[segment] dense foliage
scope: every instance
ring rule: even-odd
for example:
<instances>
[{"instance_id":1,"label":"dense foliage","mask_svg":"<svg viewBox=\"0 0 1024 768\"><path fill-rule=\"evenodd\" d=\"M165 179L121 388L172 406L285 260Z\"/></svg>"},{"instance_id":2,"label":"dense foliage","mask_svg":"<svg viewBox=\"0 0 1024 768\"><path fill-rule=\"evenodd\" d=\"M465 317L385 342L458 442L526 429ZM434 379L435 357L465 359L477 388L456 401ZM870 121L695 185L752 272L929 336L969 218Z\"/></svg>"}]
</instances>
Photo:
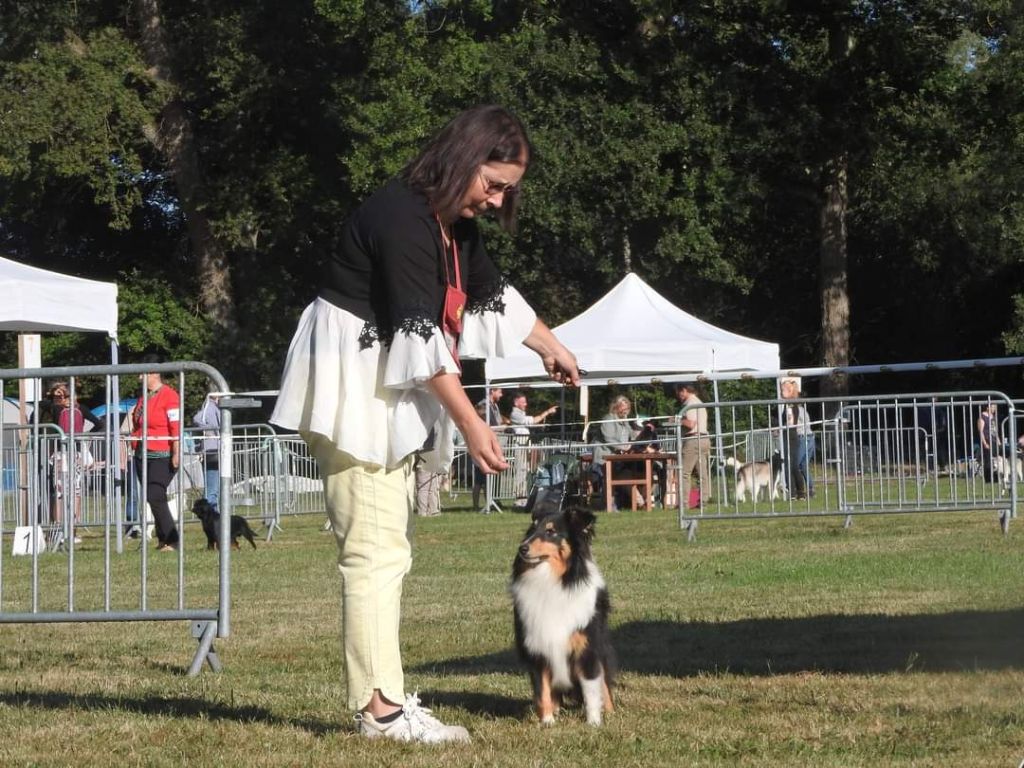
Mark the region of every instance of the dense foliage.
<instances>
[{"instance_id":1,"label":"dense foliage","mask_svg":"<svg viewBox=\"0 0 1024 768\"><path fill-rule=\"evenodd\" d=\"M39 266L121 283L124 359L146 350L210 361L239 385L274 386L297 315L316 290L321 265L345 216L362 197L403 165L424 138L461 107L490 100L512 107L528 125L538 153L524 185L524 209L517 237L488 232L491 250L545 317L555 324L579 312L632 268L674 302L716 325L781 343L786 365L822 362L823 232L830 223L845 231L838 264L850 298L850 361L869 363L1024 353L1024 297L1019 286L1024 235L1024 34L1012 0L701 0L458 0L430 2L347 0L253 1L0 0L0 251ZM78 336L46 340L48 363L102 360L103 345ZM824 192L839 167L846 182L842 206L829 214ZM177 149L163 134L173 117L187 128ZM163 48L142 33L158 22ZM4 339L4 365L13 365L13 340ZM204 290L220 275L226 294Z\"/></svg>"}]
</instances>

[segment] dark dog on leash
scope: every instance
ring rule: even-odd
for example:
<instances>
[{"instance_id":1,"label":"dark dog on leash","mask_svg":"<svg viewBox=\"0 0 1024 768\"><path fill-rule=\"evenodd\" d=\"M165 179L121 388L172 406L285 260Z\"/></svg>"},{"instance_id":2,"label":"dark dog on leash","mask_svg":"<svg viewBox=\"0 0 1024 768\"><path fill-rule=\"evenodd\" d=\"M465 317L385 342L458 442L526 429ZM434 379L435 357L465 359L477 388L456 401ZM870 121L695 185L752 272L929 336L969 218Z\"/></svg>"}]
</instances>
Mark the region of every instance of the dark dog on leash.
<instances>
[{"instance_id":1,"label":"dark dog on leash","mask_svg":"<svg viewBox=\"0 0 1024 768\"><path fill-rule=\"evenodd\" d=\"M201 520L203 530L207 538L207 550L218 548L218 543L220 527L220 515L212 505L204 498L198 498L193 505L193 513ZM236 515L232 515L230 521L230 532L231 546L235 549L239 549L238 537L244 537L255 550L256 546L254 532L243 517Z\"/></svg>"},{"instance_id":2,"label":"dark dog on leash","mask_svg":"<svg viewBox=\"0 0 1024 768\"><path fill-rule=\"evenodd\" d=\"M659 448L657 443L658 439L657 427L653 421L645 421L640 432L634 438L629 450L634 453L657 452Z\"/></svg>"}]
</instances>

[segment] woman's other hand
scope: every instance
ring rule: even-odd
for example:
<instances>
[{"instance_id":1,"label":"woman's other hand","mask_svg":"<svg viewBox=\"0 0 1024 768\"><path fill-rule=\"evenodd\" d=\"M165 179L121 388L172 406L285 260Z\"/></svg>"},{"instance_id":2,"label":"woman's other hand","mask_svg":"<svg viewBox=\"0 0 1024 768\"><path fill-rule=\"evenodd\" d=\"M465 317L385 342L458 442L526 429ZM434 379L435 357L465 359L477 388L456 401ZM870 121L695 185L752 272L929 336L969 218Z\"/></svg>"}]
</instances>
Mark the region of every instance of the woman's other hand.
<instances>
[{"instance_id":1,"label":"woman's other hand","mask_svg":"<svg viewBox=\"0 0 1024 768\"><path fill-rule=\"evenodd\" d=\"M462 387L459 376L441 371L428 381L428 385L450 415L465 440L469 456L485 474L495 474L507 468L508 464L505 460L496 435L477 413Z\"/></svg>"},{"instance_id":2,"label":"woman's other hand","mask_svg":"<svg viewBox=\"0 0 1024 768\"><path fill-rule=\"evenodd\" d=\"M508 463L505 459L499 442L495 433L484 421L478 418L463 427L463 436L466 442L468 454L484 474L496 474L508 468Z\"/></svg>"}]
</instances>

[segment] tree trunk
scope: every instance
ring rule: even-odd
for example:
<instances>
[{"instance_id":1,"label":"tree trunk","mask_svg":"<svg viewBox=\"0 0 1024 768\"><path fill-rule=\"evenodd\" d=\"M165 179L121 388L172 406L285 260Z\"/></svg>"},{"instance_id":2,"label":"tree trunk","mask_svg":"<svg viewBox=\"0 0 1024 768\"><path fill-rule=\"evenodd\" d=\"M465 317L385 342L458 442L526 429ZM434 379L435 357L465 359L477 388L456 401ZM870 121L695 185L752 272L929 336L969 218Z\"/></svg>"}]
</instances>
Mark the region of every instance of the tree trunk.
<instances>
[{"instance_id":1,"label":"tree trunk","mask_svg":"<svg viewBox=\"0 0 1024 768\"><path fill-rule=\"evenodd\" d=\"M820 263L819 275L822 313L821 322L821 356L823 365L830 367L848 366L850 359L850 307L848 289L848 265L846 215L848 207L848 191L847 187L848 157L842 142L843 130L830 131L830 140L836 143L822 169L823 194L820 220L821 228ZM829 29L829 58L834 70L849 54L852 39L848 28L842 20L836 19ZM845 396L848 392L848 378L844 375L834 375L822 380L820 394L824 396ZM825 122L835 127L839 121L835 116L826 113ZM833 96L838 95L838 89L833 89Z\"/></svg>"},{"instance_id":2,"label":"tree trunk","mask_svg":"<svg viewBox=\"0 0 1024 768\"><path fill-rule=\"evenodd\" d=\"M847 248L846 215L848 202L847 185L847 156L841 153L825 166L824 195L821 212L820 289L822 311L821 354L823 365L830 367L848 366L850 359L850 312L847 269L848 265ZM846 376L834 376L822 381L822 395L844 395L848 390Z\"/></svg>"},{"instance_id":3,"label":"tree trunk","mask_svg":"<svg viewBox=\"0 0 1024 768\"><path fill-rule=\"evenodd\" d=\"M159 125L148 127L146 136L163 154L176 187L185 218L189 240L196 258L200 305L204 314L214 325L217 330L230 336L238 329L228 259L215 238L208 218L203 210L203 182L191 121L184 105L178 97L171 59L163 31L159 0L137 0L137 17L140 33L140 43L151 75L174 94L162 110Z\"/></svg>"}]
</instances>

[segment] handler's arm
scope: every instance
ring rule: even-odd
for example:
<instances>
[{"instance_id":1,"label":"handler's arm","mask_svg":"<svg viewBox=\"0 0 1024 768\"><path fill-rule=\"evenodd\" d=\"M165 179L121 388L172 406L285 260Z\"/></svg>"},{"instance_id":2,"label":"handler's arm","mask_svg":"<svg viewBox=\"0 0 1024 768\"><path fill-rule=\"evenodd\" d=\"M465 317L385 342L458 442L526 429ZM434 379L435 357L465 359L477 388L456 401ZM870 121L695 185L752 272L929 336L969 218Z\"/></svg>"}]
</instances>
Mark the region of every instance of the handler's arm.
<instances>
[{"instance_id":1,"label":"handler's arm","mask_svg":"<svg viewBox=\"0 0 1024 768\"><path fill-rule=\"evenodd\" d=\"M532 331L522 343L540 356L545 369L553 380L575 386L579 385L579 370L575 356L559 341L541 319L537 318Z\"/></svg>"},{"instance_id":2,"label":"handler's arm","mask_svg":"<svg viewBox=\"0 0 1024 768\"><path fill-rule=\"evenodd\" d=\"M495 474L507 468L508 464L505 460L499 443L492 429L479 417L461 385L461 380L457 375L441 372L429 380L428 384L431 390L440 401L465 439L469 456L485 474Z\"/></svg>"}]
</instances>

